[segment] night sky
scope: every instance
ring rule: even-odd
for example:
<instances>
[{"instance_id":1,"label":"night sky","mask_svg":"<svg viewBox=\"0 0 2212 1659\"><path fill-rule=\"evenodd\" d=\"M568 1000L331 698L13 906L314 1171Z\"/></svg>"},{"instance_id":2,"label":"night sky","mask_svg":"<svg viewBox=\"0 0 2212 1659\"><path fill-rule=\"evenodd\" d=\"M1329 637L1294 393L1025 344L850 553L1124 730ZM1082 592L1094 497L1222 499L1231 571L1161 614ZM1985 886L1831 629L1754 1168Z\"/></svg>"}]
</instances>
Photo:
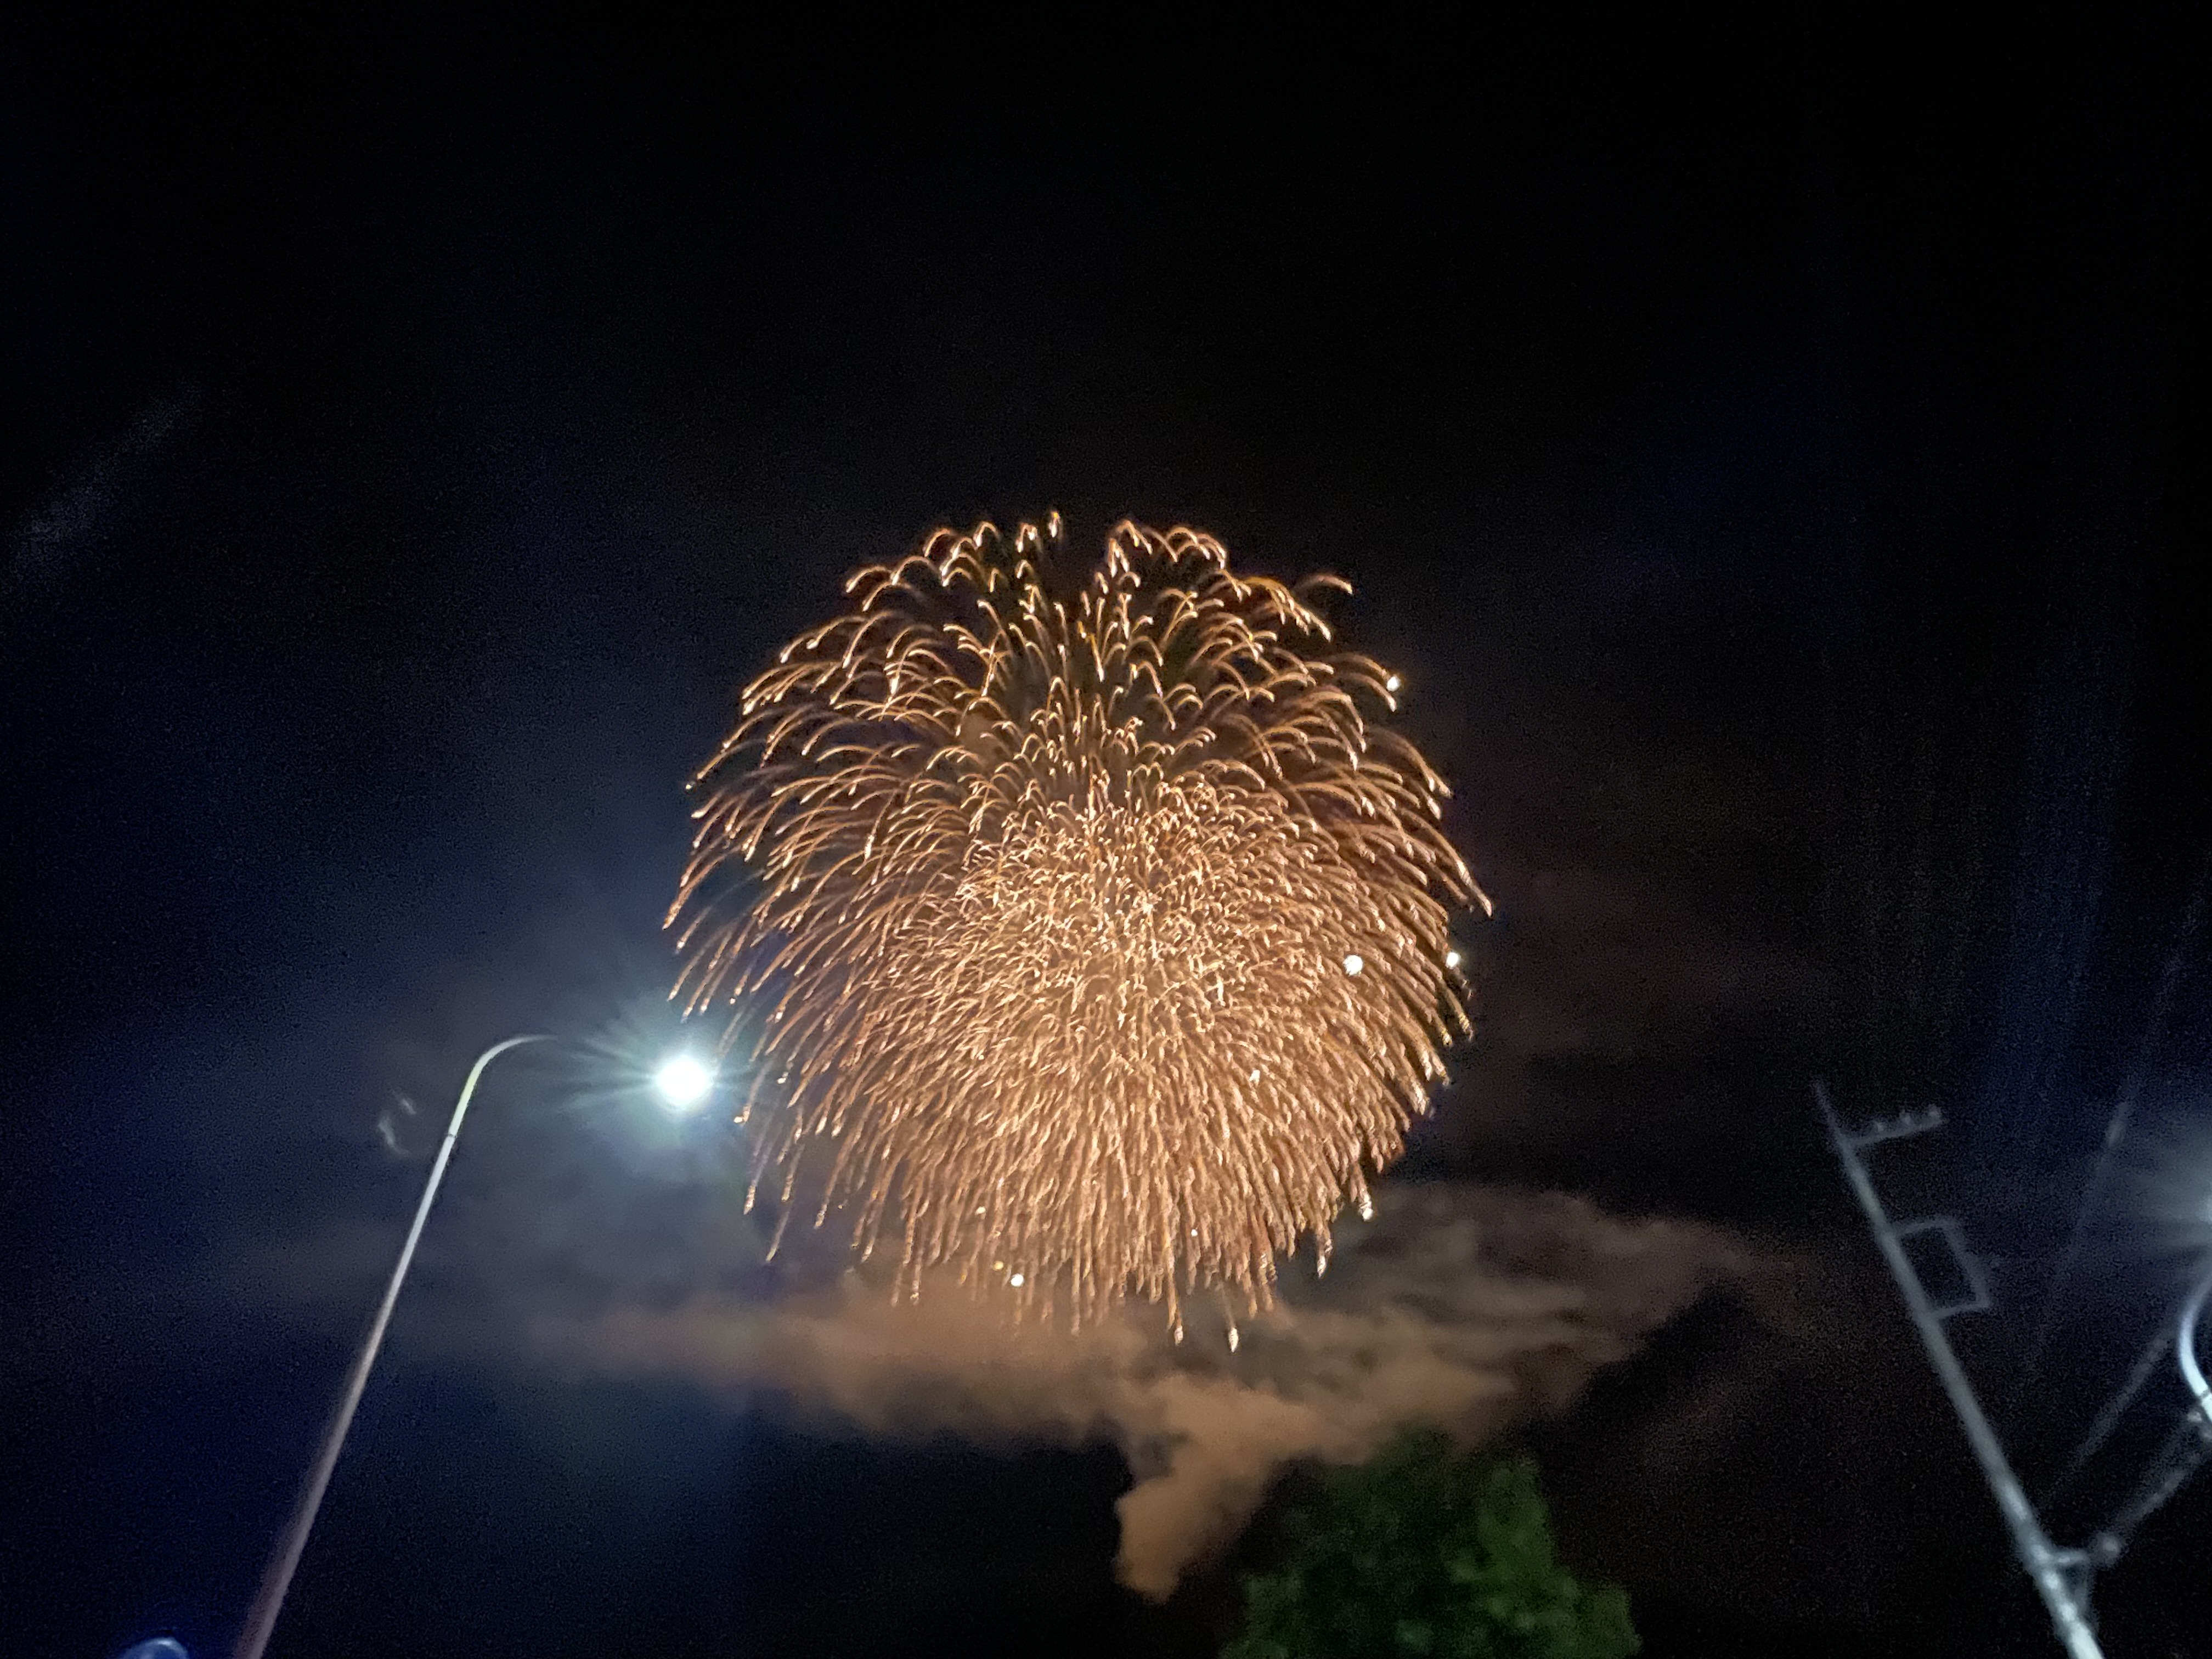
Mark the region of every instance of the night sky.
<instances>
[{"instance_id":1,"label":"night sky","mask_svg":"<svg viewBox=\"0 0 2212 1659\"><path fill-rule=\"evenodd\" d=\"M1483 1019L1401 1179L1586 1200L1729 1242L1764 1289L1703 1293L1530 1421L1571 1560L1628 1585L1652 1655L2039 1653L2049 1638L1814 1121L1815 1073L1855 1117L1941 1102L1953 1127L1885 1163L1898 1203L1955 1209L1989 1257L2001 1310L1954 1328L2035 1486L2054 1471L2212 1237L2212 967L2179 924L2212 842L2194 493L2183 487L2184 243L2203 206L2181 120L2182 52L2156 27L2092 40L2019 21L2002 41L1802 35L1657 43L1602 72L1557 42L1437 65L1441 41L1403 41L1372 85L1093 70L867 73L699 42L204 32L16 42L0 52L0 1646L101 1658L150 1633L228 1650L472 1054L519 1029L585 1036L598 1058L519 1061L486 1086L271 1651L284 1656L1212 1654L1245 1545L1212 1553L1162 1606L1115 1587L1116 1500L1133 1473L1110 1437L962 1431L896 1405L864 1424L790 1376L739 1381L605 1364L531 1337L556 1316L771 1303L793 1291L733 1209L742 1152L724 1114L672 1121L615 1075L672 1039L665 909L689 833L683 781L724 732L736 689L868 563L942 525L1064 514L1080 547L1122 517L1206 527L1257 570L1346 575L1346 635L1407 675L1411 729L1457 790L1448 828L1499 907L1474 937ZM2099 1594L2115 1656L2212 1655L2212 1479L2154 1519ZM2028 1330L2116 1097L2138 1103L2049 1356L2015 1390ZM2070 1537L2117 1500L2179 1407L2158 1395L2053 1520ZM2171 1016L2146 1033L2156 981L2179 948Z\"/></svg>"}]
</instances>

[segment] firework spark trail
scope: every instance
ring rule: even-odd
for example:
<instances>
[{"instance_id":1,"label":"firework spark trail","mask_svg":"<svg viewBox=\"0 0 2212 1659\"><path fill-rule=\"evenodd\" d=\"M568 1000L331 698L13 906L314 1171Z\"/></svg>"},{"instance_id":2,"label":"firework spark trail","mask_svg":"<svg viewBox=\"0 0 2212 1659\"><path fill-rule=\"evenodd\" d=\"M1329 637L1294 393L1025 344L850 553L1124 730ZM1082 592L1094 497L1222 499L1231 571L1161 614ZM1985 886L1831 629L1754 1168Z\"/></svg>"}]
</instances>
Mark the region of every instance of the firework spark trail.
<instances>
[{"instance_id":1,"label":"firework spark trail","mask_svg":"<svg viewBox=\"0 0 2212 1659\"><path fill-rule=\"evenodd\" d=\"M757 1033L745 1117L760 1127L757 1179L775 1182L788 1217L803 1179L818 1224L842 1206L863 1258L894 1239L905 1294L930 1267L951 1265L971 1285L1005 1279L1024 1304L1088 1318L1129 1293L1160 1299L1180 1330L1180 1298L1205 1286L1235 1286L1254 1308L1270 1299L1275 1255L1312 1232L1326 1261L1331 1221L1398 1152L1468 1014L1447 929L1479 889L1439 828L1445 786L1411 743L1386 728L1400 682L1370 659L1335 650L1329 624L1289 586L1232 573L1224 548L1202 532L1119 525L1072 606L1050 594L1040 567L1060 538L1056 514L1046 529L937 531L915 555L853 575L845 613L793 641L744 692L738 726L700 775L699 831L674 906L688 1010L727 1000Z\"/></svg>"}]
</instances>

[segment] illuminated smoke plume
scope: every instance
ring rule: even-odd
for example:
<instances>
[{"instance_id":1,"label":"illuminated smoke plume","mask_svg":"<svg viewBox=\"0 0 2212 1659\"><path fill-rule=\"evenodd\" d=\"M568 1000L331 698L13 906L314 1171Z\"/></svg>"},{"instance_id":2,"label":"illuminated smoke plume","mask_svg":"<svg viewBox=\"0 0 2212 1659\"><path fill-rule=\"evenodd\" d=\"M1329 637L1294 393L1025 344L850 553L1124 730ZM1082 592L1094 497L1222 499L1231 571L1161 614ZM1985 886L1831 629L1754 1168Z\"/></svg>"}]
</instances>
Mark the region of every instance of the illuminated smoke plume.
<instances>
[{"instance_id":1,"label":"illuminated smoke plume","mask_svg":"<svg viewBox=\"0 0 2212 1659\"><path fill-rule=\"evenodd\" d=\"M699 830L675 906L690 1008L732 1003L730 1041L750 1036L757 1173L793 1211L849 1225L862 1260L888 1243L906 1297L939 1267L973 1289L1005 1285L1018 1307L1094 1319L1129 1293L1162 1300L1179 1333L1185 1297L1207 1286L1234 1287L1249 1310L1270 1301L1277 1255L1312 1233L1326 1261L1331 1222L1395 1156L1469 1016L1448 927L1479 890L1439 827L1445 786L1410 742L1389 729L1401 683L1371 659L1343 652L1299 590L1233 571L1223 546L1201 532L1118 526L1087 578L1058 584L1059 519L1042 530L936 532L915 555L851 577L846 611L793 642L743 693L740 722L700 775Z\"/></svg>"},{"instance_id":2,"label":"illuminated smoke plume","mask_svg":"<svg viewBox=\"0 0 2212 1659\"><path fill-rule=\"evenodd\" d=\"M1121 1579L1156 1599L1236 1538L1284 1465L1299 1460L1358 1461L1405 1423L1434 1423L1471 1442L1568 1407L1595 1370L1634 1352L1653 1330L1715 1287L1743 1287L1771 1267L1716 1231L1692 1223L1620 1220L1570 1196L1436 1184L1383 1190L1375 1221L1347 1227L1336 1267L1323 1280L1294 1267L1278 1305L1251 1321L1236 1352L1217 1340L1173 1344L1155 1320L1124 1308L1076 1332L1007 1319L1004 1308L957 1294L898 1304L852 1274L833 1292L775 1306L712 1292L660 1309L629 1301L591 1315L540 1322L536 1336L544 1351L611 1375L678 1376L711 1386L765 1385L785 1392L795 1407L874 1434L959 1435L981 1443L1114 1441L1127 1455L1135 1484L1120 1501Z\"/></svg>"}]
</instances>

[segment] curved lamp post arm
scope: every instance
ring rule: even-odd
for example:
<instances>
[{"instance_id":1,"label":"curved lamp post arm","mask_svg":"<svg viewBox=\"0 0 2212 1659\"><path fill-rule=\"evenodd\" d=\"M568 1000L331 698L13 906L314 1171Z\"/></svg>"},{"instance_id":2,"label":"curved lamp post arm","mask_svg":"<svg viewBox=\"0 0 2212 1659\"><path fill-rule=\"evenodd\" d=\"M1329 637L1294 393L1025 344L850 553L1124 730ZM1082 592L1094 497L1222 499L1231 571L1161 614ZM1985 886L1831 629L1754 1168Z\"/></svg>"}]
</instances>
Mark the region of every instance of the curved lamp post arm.
<instances>
[{"instance_id":1,"label":"curved lamp post arm","mask_svg":"<svg viewBox=\"0 0 2212 1659\"><path fill-rule=\"evenodd\" d=\"M263 1581L234 1652L234 1659L260 1659L282 1611L289 1584L305 1547L371 1370L478 1082L491 1060L510 1049L548 1038L529 1034L509 1038L484 1050L468 1073L378 1310L348 1376L344 1389L291 1516L266 1568Z\"/></svg>"},{"instance_id":2,"label":"curved lamp post arm","mask_svg":"<svg viewBox=\"0 0 2212 1659\"><path fill-rule=\"evenodd\" d=\"M2177 1362L2184 1380L2191 1391L2203 1420L2199 1429L2212 1435L2212 1392L2196 1349L2199 1322L2209 1298L2212 1300L2212 1270L2208 1270L2193 1289L2182 1310L2176 1333Z\"/></svg>"}]
</instances>

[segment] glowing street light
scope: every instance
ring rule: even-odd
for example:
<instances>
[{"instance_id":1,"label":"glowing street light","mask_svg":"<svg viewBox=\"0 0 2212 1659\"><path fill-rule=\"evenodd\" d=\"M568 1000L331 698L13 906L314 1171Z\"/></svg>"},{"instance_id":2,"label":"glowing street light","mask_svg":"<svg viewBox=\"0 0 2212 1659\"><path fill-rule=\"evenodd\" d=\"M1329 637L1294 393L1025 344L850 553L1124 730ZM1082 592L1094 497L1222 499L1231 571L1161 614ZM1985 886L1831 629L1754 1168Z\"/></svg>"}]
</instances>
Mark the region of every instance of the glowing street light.
<instances>
[{"instance_id":1,"label":"glowing street light","mask_svg":"<svg viewBox=\"0 0 2212 1659\"><path fill-rule=\"evenodd\" d=\"M702 1104L712 1092L716 1079L714 1069L690 1054L681 1054L669 1059L656 1072L653 1083L664 1103L673 1110L687 1113Z\"/></svg>"},{"instance_id":2,"label":"glowing street light","mask_svg":"<svg viewBox=\"0 0 2212 1659\"><path fill-rule=\"evenodd\" d=\"M495 1059L513 1048L551 1040L540 1035L521 1035L492 1045L477 1056L467 1075L377 1313L350 1370L339 1404L285 1528L273 1551L260 1588L234 1652L234 1659L262 1659L374 1364L475 1091L484 1071ZM714 1073L704 1063L686 1054L665 1061L653 1076L658 1091L671 1108L688 1111L703 1102L714 1087Z\"/></svg>"}]
</instances>

